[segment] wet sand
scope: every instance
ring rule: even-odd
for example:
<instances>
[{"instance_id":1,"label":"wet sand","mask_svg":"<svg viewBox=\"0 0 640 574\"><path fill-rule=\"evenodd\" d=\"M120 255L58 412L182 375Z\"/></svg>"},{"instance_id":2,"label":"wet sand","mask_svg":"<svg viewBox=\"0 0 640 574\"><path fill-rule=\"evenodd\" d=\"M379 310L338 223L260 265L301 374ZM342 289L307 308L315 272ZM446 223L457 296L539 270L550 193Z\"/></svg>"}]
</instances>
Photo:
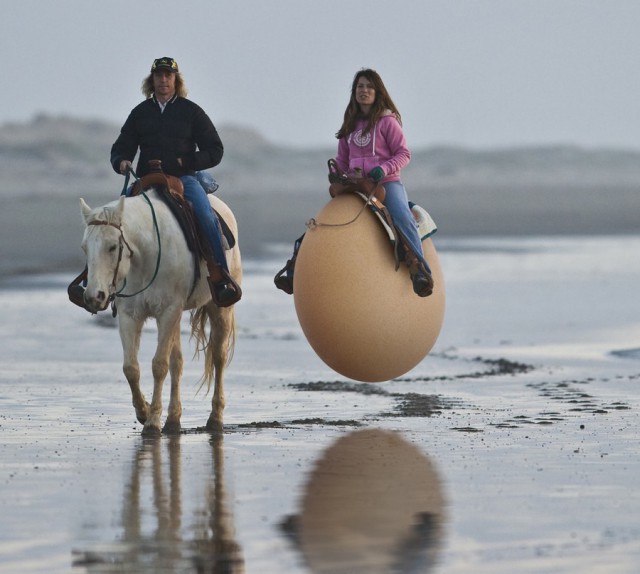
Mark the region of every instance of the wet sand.
<instances>
[{"instance_id":1,"label":"wet sand","mask_svg":"<svg viewBox=\"0 0 640 574\"><path fill-rule=\"evenodd\" d=\"M142 439L121 367L121 348L115 324L108 315L92 316L66 302L65 286L73 274L14 277L0 284L0 572L177 572L224 571L266 574L317 572L544 573L636 573L640 565L639 491L640 451L638 444L640 361L640 305L636 294L640 270L640 236L627 237L436 240L447 282L447 312L443 331L431 355L403 378L380 384L357 383L336 375L315 356L301 333L290 298L273 287L272 278L288 254L283 251L276 260L245 260L244 298L237 307L238 341L226 381L226 433L217 439L198 429L206 422L210 397L195 395L201 365L187 359L183 384L183 434L176 438ZM146 326L141 358L148 393L155 328ZM191 349L185 322L183 347L187 358Z\"/></svg>"}]
</instances>

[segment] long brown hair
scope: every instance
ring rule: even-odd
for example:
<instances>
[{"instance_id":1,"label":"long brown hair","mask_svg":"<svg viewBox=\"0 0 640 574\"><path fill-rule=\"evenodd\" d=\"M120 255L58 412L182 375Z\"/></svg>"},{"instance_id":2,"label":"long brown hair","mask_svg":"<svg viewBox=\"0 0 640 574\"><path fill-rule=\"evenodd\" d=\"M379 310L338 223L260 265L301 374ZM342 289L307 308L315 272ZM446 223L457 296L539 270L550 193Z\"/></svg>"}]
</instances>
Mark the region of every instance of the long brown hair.
<instances>
[{"instance_id":1,"label":"long brown hair","mask_svg":"<svg viewBox=\"0 0 640 574\"><path fill-rule=\"evenodd\" d=\"M146 98L151 97L154 92L153 76L153 72L152 72L143 80L141 88L142 92ZM188 92L186 86L182 77L179 72L175 72L175 83L176 95L180 97L186 97Z\"/></svg>"},{"instance_id":2,"label":"long brown hair","mask_svg":"<svg viewBox=\"0 0 640 574\"><path fill-rule=\"evenodd\" d=\"M378 120L389 111L393 113L401 125L401 115L390 96L380 76L375 70L363 68L355 74L352 84L350 100L346 108L342 125L336 134L336 138L341 139L354 131L358 119L368 117L368 121L365 129L365 133L369 133L374 127ZM363 114L356 100L356 88L361 77L364 77L373 84L375 91L375 100L370 112L367 116Z\"/></svg>"}]
</instances>

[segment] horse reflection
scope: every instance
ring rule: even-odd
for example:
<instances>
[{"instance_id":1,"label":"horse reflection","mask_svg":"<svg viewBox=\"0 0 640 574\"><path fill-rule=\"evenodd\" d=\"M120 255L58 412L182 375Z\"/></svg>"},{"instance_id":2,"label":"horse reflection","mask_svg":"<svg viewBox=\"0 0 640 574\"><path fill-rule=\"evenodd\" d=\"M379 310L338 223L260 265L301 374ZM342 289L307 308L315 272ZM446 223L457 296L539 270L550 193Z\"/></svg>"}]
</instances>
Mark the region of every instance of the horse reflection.
<instances>
[{"instance_id":1,"label":"horse reflection","mask_svg":"<svg viewBox=\"0 0 640 574\"><path fill-rule=\"evenodd\" d=\"M305 487L298 515L286 518L281 527L301 553L310 571L316 574L390 574L428 573L436 563L443 540L445 505L441 482L434 465L421 451L394 432L375 429L367 429L354 432L338 440L326 450L316 464Z\"/></svg>"},{"instance_id":2,"label":"horse reflection","mask_svg":"<svg viewBox=\"0 0 640 574\"><path fill-rule=\"evenodd\" d=\"M137 573L184 572L244 574L244 561L241 548L235 539L234 518L229 510L224 482L224 464L223 437L219 434L211 437L212 477L206 481L202 498L197 501L195 510L187 514L183 500L185 489L182 478L183 457L179 435L162 440L156 438L142 440L134 456L130 480L125 490L122 518L122 537L107 551L84 551L74 561L74 566L84 566L88 572L133 572ZM152 506L148 507L148 500L152 500Z\"/></svg>"}]
</instances>

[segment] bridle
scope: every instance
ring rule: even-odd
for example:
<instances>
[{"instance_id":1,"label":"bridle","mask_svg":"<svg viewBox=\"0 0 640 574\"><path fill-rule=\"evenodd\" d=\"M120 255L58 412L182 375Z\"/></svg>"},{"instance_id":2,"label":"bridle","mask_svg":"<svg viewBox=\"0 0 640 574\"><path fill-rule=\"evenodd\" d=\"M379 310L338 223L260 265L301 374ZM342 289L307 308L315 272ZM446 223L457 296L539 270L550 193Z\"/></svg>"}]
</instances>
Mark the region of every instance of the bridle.
<instances>
[{"instance_id":1,"label":"bridle","mask_svg":"<svg viewBox=\"0 0 640 574\"><path fill-rule=\"evenodd\" d=\"M87 223L87 226L109 226L118 230L120 234L118 242L119 243L118 256L116 265L110 287L111 287L108 303L113 301L120 293L116 291L117 279L120 265L125 245L129 251L129 257L133 256L133 250L127 241L125 237L121 226L104 220L94 220ZM125 285L123 285L122 290L126 284L126 278L125 280Z\"/></svg>"},{"instance_id":2,"label":"bridle","mask_svg":"<svg viewBox=\"0 0 640 574\"><path fill-rule=\"evenodd\" d=\"M121 226L104 220L93 220L86 225L104 225L113 227L120 232L118 258L111 285L111 294L108 301L113 303L116 297L132 297L141 293L151 286L158 274L161 258L161 242L159 228L155 210L152 203L144 191L141 194L151 208L153 222L158 243L158 252L154 274L147 285L141 289L131 294L123 294L122 292L126 286L126 277L120 291L116 291L116 282L125 244L128 249L131 257L134 253L126 239Z\"/></svg>"}]
</instances>

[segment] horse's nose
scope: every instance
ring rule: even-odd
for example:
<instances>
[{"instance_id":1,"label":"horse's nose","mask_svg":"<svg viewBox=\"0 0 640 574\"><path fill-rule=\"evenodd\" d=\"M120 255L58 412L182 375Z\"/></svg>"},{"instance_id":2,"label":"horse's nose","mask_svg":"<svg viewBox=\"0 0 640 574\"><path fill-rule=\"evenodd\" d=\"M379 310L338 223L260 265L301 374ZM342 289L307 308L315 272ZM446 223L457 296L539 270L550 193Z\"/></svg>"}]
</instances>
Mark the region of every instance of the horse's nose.
<instances>
[{"instance_id":1,"label":"horse's nose","mask_svg":"<svg viewBox=\"0 0 640 574\"><path fill-rule=\"evenodd\" d=\"M87 291L85 294L84 299L88 306L95 310L101 310L105 308L107 303L107 294L103 291L97 291L93 294L91 294Z\"/></svg>"}]
</instances>

